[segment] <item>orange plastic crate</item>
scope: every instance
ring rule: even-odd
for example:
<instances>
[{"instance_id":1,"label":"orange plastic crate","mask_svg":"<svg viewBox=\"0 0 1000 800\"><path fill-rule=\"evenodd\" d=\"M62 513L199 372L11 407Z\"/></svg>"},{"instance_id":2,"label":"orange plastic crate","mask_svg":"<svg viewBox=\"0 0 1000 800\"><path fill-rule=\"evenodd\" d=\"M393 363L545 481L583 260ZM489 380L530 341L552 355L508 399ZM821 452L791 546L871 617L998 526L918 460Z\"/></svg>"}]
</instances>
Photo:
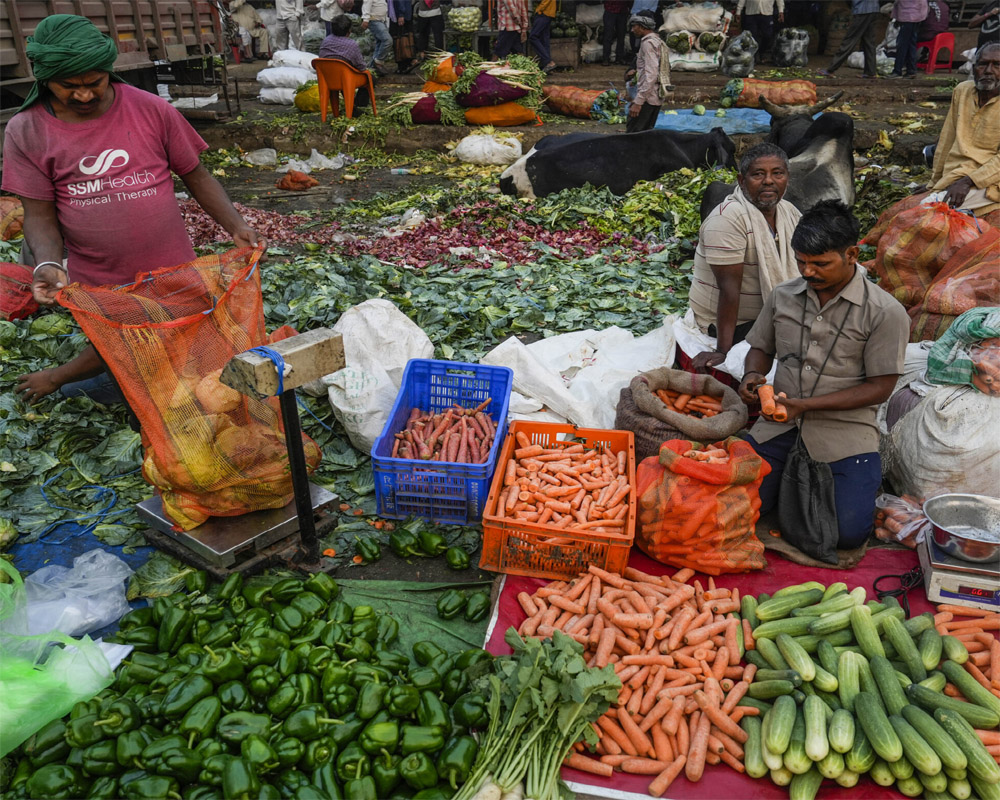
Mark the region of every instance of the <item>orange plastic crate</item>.
<instances>
[{"instance_id":1,"label":"orange plastic crate","mask_svg":"<svg viewBox=\"0 0 1000 800\"><path fill-rule=\"evenodd\" d=\"M497 465L482 520L484 536L480 568L516 575L550 578L571 578L586 570L592 564L609 571L621 574L625 568L634 537L636 517L635 473L636 469L634 437L631 431L587 429L565 424L516 421L511 423ZM516 432L524 432L533 443L547 447L558 441L571 440L615 455L624 450L627 454L627 474L633 490L630 494L624 532L620 534L562 529L552 525L510 520L496 515L498 498L502 489L506 464L513 456Z\"/></svg>"}]
</instances>

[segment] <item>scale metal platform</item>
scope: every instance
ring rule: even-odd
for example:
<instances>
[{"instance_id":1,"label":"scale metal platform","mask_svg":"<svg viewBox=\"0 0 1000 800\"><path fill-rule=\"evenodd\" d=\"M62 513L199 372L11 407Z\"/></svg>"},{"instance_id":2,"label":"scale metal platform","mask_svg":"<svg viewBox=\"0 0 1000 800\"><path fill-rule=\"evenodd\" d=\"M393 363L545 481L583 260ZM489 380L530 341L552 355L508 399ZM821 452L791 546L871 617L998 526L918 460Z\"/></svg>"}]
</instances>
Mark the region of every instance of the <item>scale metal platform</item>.
<instances>
[{"instance_id":1,"label":"scale metal platform","mask_svg":"<svg viewBox=\"0 0 1000 800\"><path fill-rule=\"evenodd\" d=\"M927 599L933 603L947 603L967 606L990 611L1000 611L1000 564L975 563L962 560L943 552L933 541L929 534L917 548L920 565L923 570Z\"/></svg>"},{"instance_id":2,"label":"scale metal platform","mask_svg":"<svg viewBox=\"0 0 1000 800\"><path fill-rule=\"evenodd\" d=\"M156 496L136 504L139 514L153 530L170 538L179 546L196 555L205 563L220 568L231 569L299 531L300 521L294 500L282 508L257 511L234 517L213 517L193 530L184 532L174 531L172 523L164 513L160 497ZM313 514L338 498L333 493L311 482L309 484Z\"/></svg>"}]
</instances>

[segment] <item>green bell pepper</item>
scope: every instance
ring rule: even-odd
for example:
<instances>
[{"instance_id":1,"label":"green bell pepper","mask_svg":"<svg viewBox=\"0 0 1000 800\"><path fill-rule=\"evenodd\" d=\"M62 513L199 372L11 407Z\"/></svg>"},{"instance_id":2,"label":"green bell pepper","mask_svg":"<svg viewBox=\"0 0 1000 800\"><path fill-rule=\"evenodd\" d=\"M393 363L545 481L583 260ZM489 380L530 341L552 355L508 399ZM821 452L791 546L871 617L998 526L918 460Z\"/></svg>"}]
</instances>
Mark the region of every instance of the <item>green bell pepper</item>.
<instances>
[{"instance_id":1,"label":"green bell pepper","mask_svg":"<svg viewBox=\"0 0 1000 800\"><path fill-rule=\"evenodd\" d=\"M310 576L304 583L304 588L321 597L324 601L328 603L339 595L340 589L337 583L328 573L318 572Z\"/></svg>"},{"instance_id":2,"label":"green bell pepper","mask_svg":"<svg viewBox=\"0 0 1000 800\"><path fill-rule=\"evenodd\" d=\"M277 643L280 648L288 649L292 648L290 635L286 632L280 631L272 627L263 630L260 635Z\"/></svg>"},{"instance_id":3,"label":"green bell pepper","mask_svg":"<svg viewBox=\"0 0 1000 800\"><path fill-rule=\"evenodd\" d=\"M221 794L215 787L198 784L187 786L182 794L182 800L224 800Z\"/></svg>"},{"instance_id":4,"label":"green bell pepper","mask_svg":"<svg viewBox=\"0 0 1000 800\"><path fill-rule=\"evenodd\" d=\"M238 645L233 646L234 651L240 656L245 666L251 668L261 665L273 665L278 659L283 648L274 639L263 636L258 636L244 640Z\"/></svg>"},{"instance_id":5,"label":"green bell pepper","mask_svg":"<svg viewBox=\"0 0 1000 800\"><path fill-rule=\"evenodd\" d=\"M336 754L336 748L331 737L327 736L316 739L304 744L304 752L298 763L299 767L306 770L312 770L331 762Z\"/></svg>"},{"instance_id":6,"label":"green bell pepper","mask_svg":"<svg viewBox=\"0 0 1000 800\"><path fill-rule=\"evenodd\" d=\"M246 601L250 609L263 609L264 605L271 600L271 587L265 584L256 584L245 586L242 590L241 595Z\"/></svg>"},{"instance_id":7,"label":"green bell pepper","mask_svg":"<svg viewBox=\"0 0 1000 800\"><path fill-rule=\"evenodd\" d=\"M293 737L283 737L271 742L277 759L279 767L284 768L292 766L298 763L305 753L305 745L299 740Z\"/></svg>"},{"instance_id":8,"label":"green bell pepper","mask_svg":"<svg viewBox=\"0 0 1000 800\"><path fill-rule=\"evenodd\" d=\"M453 570L459 571L469 568L470 564L470 556L466 551L458 547L449 547L445 552L446 565Z\"/></svg>"},{"instance_id":9,"label":"green bell pepper","mask_svg":"<svg viewBox=\"0 0 1000 800\"><path fill-rule=\"evenodd\" d=\"M417 752L433 752L441 749L444 743L444 734L441 728L415 725L403 725L400 746L401 753L405 756Z\"/></svg>"},{"instance_id":10,"label":"green bell pepper","mask_svg":"<svg viewBox=\"0 0 1000 800\"><path fill-rule=\"evenodd\" d=\"M419 541L416 535L404 529L398 529L390 533L389 538L389 543L392 550L399 558L406 559L416 555L421 555Z\"/></svg>"},{"instance_id":11,"label":"green bell pepper","mask_svg":"<svg viewBox=\"0 0 1000 800\"><path fill-rule=\"evenodd\" d=\"M159 651L158 643L159 629L152 626L142 626L133 628L120 634L119 638L122 643L131 645L137 652L155 653Z\"/></svg>"},{"instance_id":12,"label":"green bell pepper","mask_svg":"<svg viewBox=\"0 0 1000 800\"><path fill-rule=\"evenodd\" d=\"M431 666L424 666L409 670L407 674L407 681L419 690L423 691L427 690L435 692L440 691L442 686L442 679L438 670Z\"/></svg>"},{"instance_id":13,"label":"green bell pepper","mask_svg":"<svg viewBox=\"0 0 1000 800\"><path fill-rule=\"evenodd\" d=\"M285 678L298 671L300 662L300 655L293 650L286 650L281 652L277 661L274 666L281 678Z\"/></svg>"},{"instance_id":14,"label":"green bell pepper","mask_svg":"<svg viewBox=\"0 0 1000 800\"><path fill-rule=\"evenodd\" d=\"M170 669L154 680L150 685L150 691L154 693L164 693L170 690L185 677L190 674L192 670L191 666L179 663L175 661Z\"/></svg>"},{"instance_id":15,"label":"green bell pepper","mask_svg":"<svg viewBox=\"0 0 1000 800\"><path fill-rule=\"evenodd\" d=\"M148 775L124 784L119 778L119 784L124 792L124 797L128 800L167 800L180 798L178 782L173 778L161 775Z\"/></svg>"},{"instance_id":16,"label":"green bell pepper","mask_svg":"<svg viewBox=\"0 0 1000 800\"><path fill-rule=\"evenodd\" d=\"M319 704L308 704L297 709L283 722L282 729L284 735L298 738L305 742L327 735L330 731L331 726L337 725L342 721L327 717L325 708Z\"/></svg>"},{"instance_id":17,"label":"green bell pepper","mask_svg":"<svg viewBox=\"0 0 1000 800\"><path fill-rule=\"evenodd\" d=\"M300 771L296 769L286 769L278 775L277 780L278 788L284 798L294 798L296 791L303 787L307 787L310 783L308 778Z\"/></svg>"},{"instance_id":18,"label":"green bell pepper","mask_svg":"<svg viewBox=\"0 0 1000 800\"><path fill-rule=\"evenodd\" d=\"M199 782L205 784L215 787L221 787L222 783L222 774L225 767L234 756L225 753L204 757L202 765L202 769L199 775Z\"/></svg>"},{"instance_id":19,"label":"green bell pepper","mask_svg":"<svg viewBox=\"0 0 1000 800\"><path fill-rule=\"evenodd\" d=\"M355 548L356 554L360 556L363 563L368 563L379 560L382 555L380 544L375 538L362 538L359 536L355 536Z\"/></svg>"},{"instance_id":20,"label":"green bell pepper","mask_svg":"<svg viewBox=\"0 0 1000 800\"><path fill-rule=\"evenodd\" d=\"M136 700L136 704L139 709L143 719L149 724L158 725L162 724L165 720L161 712L163 694L150 693Z\"/></svg>"},{"instance_id":21,"label":"green bell pepper","mask_svg":"<svg viewBox=\"0 0 1000 800\"><path fill-rule=\"evenodd\" d=\"M68 753L70 748L66 741L67 724L61 719L57 719L48 723L30 737L23 745L24 754L30 760L33 767L37 768L51 762L59 760Z\"/></svg>"},{"instance_id":22,"label":"green bell pepper","mask_svg":"<svg viewBox=\"0 0 1000 800\"><path fill-rule=\"evenodd\" d=\"M488 703L486 697L477 691L472 691L465 694L456 699L451 708L451 712L454 720L459 726L468 729L482 729L488 724Z\"/></svg>"},{"instance_id":23,"label":"green bell pepper","mask_svg":"<svg viewBox=\"0 0 1000 800\"><path fill-rule=\"evenodd\" d=\"M99 718L98 713L91 713L70 720L66 727L65 740L69 748L83 748L102 740L105 736L104 729L95 725Z\"/></svg>"},{"instance_id":24,"label":"green bell pepper","mask_svg":"<svg viewBox=\"0 0 1000 800\"><path fill-rule=\"evenodd\" d=\"M360 662L362 663L355 663L351 668L349 681L352 686L359 688L366 683L371 682L381 683L387 685L391 684L394 678L394 674L387 669L375 664Z\"/></svg>"},{"instance_id":25,"label":"green bell pepper","mask_svg":"<svg viewBox=\"0 0 1000 800\"><path fill-rule=\"evenodd\" d=\"M401 778L399 772L400 757L384 751L380 756L375 759L372 768L372 776L376 786L378 798L387 798L394 789L400 784Z\"/></svg>"},{"instance_id":26,"label":"green bell pepper","mask_svg":"<svg viewBox=\"0 0 1000 800\"><path fill-rule=\"evenodd\" d=\"M186 572L184 576L184 581L187 591L191 593L204 593L208 585L208 574L203 570L195 570L197 571Z\"/></svg>"},{"instance_id":27,"label":"green bell pepper","mask_svg":"<svg viewBox=\"0 0 1000 800\"><path fill-rule=\"evenodd\" d=\"M417 720L421 726L438 728L446 737L451 731L451 722L448 709L435 692L429 690L425 690L420 692L420 703L417 710Z\"/></svg>"},{"instance_id":28,"label":"green bell pepper","mask_svg":"<svg viewBox=\"0 0 1000 800\"><path fill-rule=\"evenodd\" d=\"M384 684L372 681L366 683L361 687L355 711L360 718L365 720L369 720L373 717L382 709L385 695L387 691L388 687Z\"/></svg>"},{"instance_id":29,"label":"green bell pepper","mask_svg":"<svg viewBox=\"0 0 1000 800\"><path fill-rule=\"evenodd\" d=\"M319 640L322 645L332 649L338 645L346 641L348 637L348 632L343 623L327 621L320 632Z\"/></svg>"},{"instance_id":30,"label":"green bell pepper","mask_svg":"<svg viewBox=\"0 0 1000 800\"><path fill-rule=\"evenodd\" d=\"M218 689L216 695L219 699L224 712L243 711L247 710L251 707L252 698L248 691L243 683L237 680L232 680L221 685Z\"/></svg>"},{"instance_id":31,"label":"green bell pepper","mask_svg":"<svg viewBox=\"0 0 1000 800\"><path fill-rule=\"evenodd\" d=\"M317 677L321 677L329 664L334 662L335 654L333 650L330 646L321 645L308 648L305 665L305 671Z\"/></svg>"},{"instance_id":32,"label":"green bell pepper","mask_svg":"<svg viewBox=\"0 0 1000 800\"><path fill-rule=\"evenodd\" d=\"M477 622L485 618L490 609L490 596L487 591L483 590L472 593L469 597L465 609L464 616L467 621L472 622Z\"/></svg>"},{"instance_id":33,"label":"green bell pepper","mask_svg":"<svg viewBox=\"0 0 1000 800\"><path fill-rule=\"evenodd\" d=\"M220 719L216 727L216 735L224 741L240 743L247 736L252 734L267 736L270 732L271 720L267 715L238 711L227 714Z\"/></svg>"},{"instance_id":34,"label":"green bell pepper","mask_svg":"<svg viewBox=\"0 0 1000 800\"><path fill-rule=\"evenodd\" d=\"M367 605L359 605L352 608L351 622L354 623L363 619L376 618L376 613L374 607Z\"/></svg>"},{"instance_id":35,"label":"green bell pepper","mask_svg":"<svg viewBox=\"0 0 1000 800\"><path fill-rule=\"evenodd\" d=\"M220 649L233 644L236 639L237 632L235 626L230 622L223 619L212 624L207 632L201 636L195 638L195 641L204 648L211 648Z\"/></svg>"},{"instance_id":36,"label":"green bell pepper","mask_svg":"<svg viewBox=\"0 0 1000 800\"><path fill-rule=\"evenodd\" d=\"M280 790L272 784L268 783L262 783L258 794L256 800L282 800L282 796ZM308 798L304 795L301 795L302 800L322 800L322 798ZM296 800L299 800L300 795L296 795Z\"/></svg>"},{"instance_id":37,"label":"green bell pepper","mask_svg":"<svg viewBox=\"0 0 1000 800\"><path fill-rule=\"evenodd\" d=\"M377 618L377 640L384 646L390 645L398 639L399 629L399 624L397 620L388 614L379 614Z\"/></svg>"},{"instance_id":38,"label":"green bell pepper","mask_svg":"<svg viewBox=\"0 0 1000 800\"><path fill-rule=\"evenodd\" d=\"M289 679L299 692L303 704L309 704L317 702L320 698L319 683L315 676L304 672L300 672L290 676Z\"/></svg>"},{"instance_id":39,"label":"green bell pepper","mask_svg":"<svg viewBox=\"0 0 1000 800\"><path fill-rule=\"evenodd\" d=\"M332 741L338 750L342 749L356 739L366 724L365 720L360 719L354 712L344 715L341 719L341 724L334 725L330 735Z\"/></svg>"},{"instance_id":40,"label":"green bell pepper","mask_svg":"<svg viewBox=\"0 0 1000 800\"><path fill-rule=\"evenodd\" d=\"M457 668L452 668L442 677L442 697L446 703L450 704L454 703L456 699L468 690L470 683L470 679L468 673Z\"/></svg>"},{"instance_id":41,"label":"green bell pepper","mask_svg":"<svg viewBox=\"0 0 1000 800\"><path fill-rule=\"evenodd\" d=\"M304 589L304 581L296 577L292 577L279 580L272 585L270 589L271 596L279 603L287 603L291 601L293 597Z\"/></svg>"},{"instance_id":42,"label":"green bell pepper","mask_svg":"<svg viewBox=\"0 0 1000 800\"><path fill-rule=\"evenodd\" d=\"M297 609L291 606L285 606L274 616L273 625L276 630L286 633L290 636L299 630L305 625L307 618Z\"/></svg>"},{"instance_id":43,"label":"green bell pepper","mask_svg":"<svg viewBox=\"0 0 1000 800\"><path fill-rule=\"evenodd\" d=\"M121 617L118 625L119 631L127 631L137 627L143 627L155 624L153 606L145 606L137 608L131 610Z\"/></svg>"},{"instance_id":44,"label":"green bell pepper","mask_svg":"<svg viewBox=\"0 0 1000 800\"><path fill-rule=\"evenodd\" d=\"M465 783L470 774L478 753L478 744L474 738L467 735L454 737L447 742L438 757L436 767L439 779L449 784L453 790L457 790L459 784Z\"/></svg>"},{"instance_id":45,"label":"green bell pepper","mask_svg":"<svg viewBox=\"0 0 1000 800\"><path fill-rule=\"evenodd\" d=\"M194 704L183 717L178 730L180 734L188 736L188 746L193 747L195 742L212 736L222 715L222 707L220 699L214 695L203 698Z\"/></svg>"},{"instance_id":46,"label":"green bell pepper","mask_svg":"<svg viewBox=\"0 0 1000 800\"><path fill-rule=\"evenodd\" d=\"M211 756L222 754L227 750L221 742L213 738L208 738L202 740L195 748L195 750L203 760Z\"/></svg>"},{"instance_id":47,"label":"green bell pepper","mask_svg":"<svg viewBox=\"0 0 1000 800\"><path fill-rule=\"evenodd\" d=\"M385 698L385 707L393 717L405 717L415 712L420 704L420 692L410 684L398 684L389 688Z\"/></svg>"},{"instance_id":48,"label":"green bell pepper","mask_svg":"<svg viewBox=\"0 0 1000 800\"><path fill-rule=\"evenodd\" d=\"M373 659L375 664L386 669L395 674L399 674L408 670L410 665L410 660L401 653L394 650L386 649L381 649L381 641L376 647L373 655Z\"/></svg>"},{"instance_id":49,"label":"green bell pepper","mask_svg":"<svg viewBox=\"0 0 1000 800\"><path fill-rule=\"evenodd\" d=\"M493 664L494 656L487 651L480 648L471 648L460 653L455 660L455 666L460 669L465 670L472 670L476 672L484 671L480 668Z\"/></svg>"},{"instance_id":50,"label":"green bell pepper","mask_svg":"<svg viewBox=\"0 0 1000 800\"><path fill-rule=\"evenodd\" d=\"M232 611L223 606L214 604L210 605L199 605L192 606L192 611L198 619L202 619L210 622L214 622L222 620L232 621L235 617Z\"/></svg>"},{"instance_id":51,"label":"green bell pepper","mask_svg":"<svg viewBox=\"0 0 1000 800\"><path fill-rule=\"evenodd\" d=\"M372 656L374 651L372 645L363 638L356 637L350 639L346 646L341 649L341 655L345 660L368 661Z\"/></svg>"},{"instance_id":52,"label":"green bell pepper","mask_svg":"<svg viewBox=\"0 0 1000 800\"><path fill-rule=\"evenodd\" d=\"M247 610L250 606L246 599L241 594L231 599L229 604L229 608L232 614L238 615Z\"/></svg>"},{"instance_id":53,"label":"green bell pepper","mask_svg":"<svg viewBox=\"0 0 1000 800\"><path fill-rule=\"evenodd\" d=\"M365 776L349 780L345 783L344 790L344 796L346 800L379 800L374 780L371 776Z\"/></svg>"},{"instance_id":54,"label":"green bell pepper","mask_svg":"<svg viewBox=\"0 0 1000 800\"><path fill-rule=\"evenodd\" d=\"M168 719L178 719L184 716L191 707L200 700L213 694L215 690L214 684L205 676L197 673L185 677L167 692L163 698L161 706L161 713Z\"/></svg>"},{"instance_id":55,"label":"green bell pepper","mask_svg":"<svg viewBox=\"0 0 1000 800\"><path fill-rule=\"evenodd\" d=\"M219 652L213 651L210 647L206 647L206 653L201 662L200 671L215 684L219 685L242 678L244 674L244 667L233 651L227 650Z\"/></svg>"},{"instance_id":56,"label":"green bell pepper","mask_svg":"<svg viewBox=\"0 0 1000 800\"><path fill-rule=\"evenodd\" d=\"M252 733L241 741L240 751L243 759L258 775L267 773L281 765L276 752L263 737Z\"/></svg>"},{"instance_id":57,"label":"green bell pepper","mask_svg":"<svg viewBox=\"0 0 1000 800\"><path fill-rule=\"evenodd\" d=\"M311 782L319 791L320 795L328 800L342 800L343 796L336 774L334 763L328 762L313 769L311 777Z\"/></svg>"},{"instance_id":58,"label":"green bell pepper","mask_svg":"<svg viewBox=\"0 0 1000 800\"><path fill-rule=\"evenodd\" d=\"M315 618L307 621L303 627L294 636L290 638L290 647L297 648L304 645L308 645L319 640L326 624L322 619Z\"/></svg>"},{"instance_id":59,"label":"green bell pepper","mask_svg":"<svg viewBox=\"0 0 1000 800\"><path fill-rule=\"evenodd\" d=\"M327 609L326 619L329 621L345 624L351 622L353 617L353 608L347 603L341 600L335 600L330 603Z\"/></svg>"},{"instance_id":60,"label":"green bell pepper","mask_svg":"<svg viewBox=\"0 0 1000 800\"><path fill-rule=\"evenodd\" d=\"M232 572L225 580L220 587L216 596L220 600L227 601L239 593L243 586L243 577L242 573Z\"/></svg>"},{"instance_id":61,"label":"green bell pepper","mask_svg":"<svg viewBox=\"0 0 1000 800\"><path fill-rule=\"evenodd\" d=\"M118 735L115 745L115 758L120 766L127 769L140 767L142 751L154 740L147 732L141 728Z\"/></svg>"},{"instance_id":62,"label":"green bell pepper","mask_svg":"<svg viewBox=\"0 0 1000 800\"><path fill-rule=\"evenodd\" d=\"M85 748L76 747L71 748L65 759L65 764L76 769L82 769L83 763L83 753Z\"/></svg>"},{"instance_id":63,"label":"green bell pepper","mask_svg":"<svg viewBox=\"0 0 1000 800\"><path fill-rule=\"evenodd\" d=\"M171 668L167 659L155 654L134 652L127 663L131 679L138 683L149 684Z\"/></svg>"},{"instance_id":64,"label":"green bell pepper","mask_svg":"<svg viewBox=\"0 0 1000 800\"><path fill-rule=\"evenodd\" d=\"M296 609L307 618L311 618L316 617L325 612L328 602L318 595L308 590L303 590L294 596L290 602L290 606Z\"/></svg>"},{"instance_id":65,"label":"green bell pepper","mask_svg":"<svg viewBox=\"0 0 1000 800\"><path fill-rule=\"evenodd\" d=\"M266 700L267 711L274 718L283 719L293 712L296 707L302 704L301 693L290 677L280 685Z\"/></svg>"},{"instance_id":66,"label":"green bell pepper","mask_svg":"<svg viewBox=\"0 0 1000 800\"><path fill-rule=\"evenodd\" d=\"M374 644L378 638L378 622L376 618L370 617L352 623L349 634L353 637L361 638L370 644Z\"/></svg>"},{"instance_id":67,"label":"green bell pepper","mask_svg":"<svg viewBox=\"0 0 1000 800\"><path fill-rule=\"evenodd\" d=\"M92 784L86 796L87 800L116 800L120 796L118 779L116 776L108 775L97 778Z\"/></svg>"},{"instance_id":68,"label":"green bell pepper","mask_svg":"<svg viewBox=\"0 0 1000 800\"><path fill-rule=\"evenodd\" d=\"M265 664L258 664L247 674L246 682L249 692L256 697L263 698L271 694L281 682L282 676L275 667ZM281 651L285 654L289 651Z\"/></svg>"},{"instance_id":69,"label":"green bell pepper","mask_svg":"<svg viewBox=\"0 0 1000 800\"><path fill-rule=\"evenodd\" d=\"M391 753L396 750L399 743L399 724L393 720L388 722L377 722L367 725L362 731L358 741L362 749L371 756L384 751Z\"/></svg>"},{"instance_id":70,"label":"green bell pepper","mask_svg":"<svg viewBox=\"0 0 1000 800\"><path fill-rule=\"evenodd\" d=\"M170 607L164 616L160 624L157 641L157 649L161 652L173 653L188 640L196 619L189 609L180 607L175 605Z\"/></svg>"},{"instance_id":71,"label":"green bell pepper","mask_svg":"<svg viewBox=\"0 0 1000 800\"><path fill-rule=\"evenodd\" d=\"M371 762L369 756L360 746L359 742L351 742L339 753L336 759L336 768L337 774L341 781L347 781L369 775L371 771Z\"/></svg>"},{"instance_id":72,"label":"green bell pepper","mask_svg":"<svg viewBox=\"0 0 1000 800\"><path fill-rule=\"evenodd\" d=\"M204 651L200 641L196 639L197 643L191 642L186 643L180 646L174 656L177 662L190 666L192 669L200 665L204 656ZM207 622L203 621L207 627L206 632L211 629L211 624Z\"/></svg>"},{"instance_id":73,"label":"green bell pepper","mask_svg":"<svg viewBox=\"0 0 1000 800\"><path fill-rule=\"evenodd\" d=\"M448 589L443 592L436 603L437 615L443 619L452 619L458 616L465 608L467 601L465 591L458 589Z\"/></svg>"},{"instance_id":74,"label":"green bell pepper","mask_svg":"<svg viewBox=\"0 0 1000 800\"><path fill-rule=\"evenodd\" d=\"M449 790L443 789L439 786L421 790L411 796L408 800L451 800L454 793Z\"/></svg>"},{"instance_id":75,"label":"green bell pepper","mask_svg":"<svg viewBox=\"0 0 1000 800\"><path fill-rule=\"evenodd\" d=\"M116 740L104 740L84 748L83 757L83 769L86 774L94 777L112 775L121 771L116 756Z\"/></svg>"},{"instance_id":76,"label":"green bell pepper","mask_svg":"<svg viewBox=\"0 0 1000 800\"><path fill-rule=\"evenodd\" d=\"M348 684L334 686L325 694L325 703L330 713L339 718L341 718L356 708L359 695L358 691Z\"/></svg>"},{"instance_id":77,"label":"green bell pepper","mask_svg":"<svg viewBox=\"0 0 1000 800\"><path fill-rule=\"evenodd\" d=\"M169 750L152 763L152 770L158 774L176 777L181 783L189 783L197 781L202 767L202 757L195 751L186 747L182 747ZM151 764L146 764L147 770L151 768Z\"/></svg>"},{"instance_id":78,"label":"green bell pepper","mask_svg":"<svg viewBox=\"0 0 1000 800\"><path fill-rule=\"evenodd\" d=\"M255 800L260 790L260 783L252 767L243 758L233 757L226 763L222 773L222 787L224 795L228 800Z\"/></svg>"},{"instance_id":79,"label":"green bell pepper","mask_svg":"<svg viewBox=\"0 0 1000 800\"><path fill-rule=\"evenodd\" d=\"M414 658L419 665L425 666L430 664L437 659L447 657L446 651L432 641L419 641L413 645L412 649Z\"/></svg>"},{"instance_id":80,"label":"green bell pepper","mask_svg":"<svg viewBox=\"0 0 1000 800\"><path fill-rule=\"evenodd\" d=\"M435 557L446 551L448 547L445 537L438 533L430 529L425 528L420 530L417 534L418 543L423 555L430 557Z\"/></svg>"},{"instance_id":81,"label":"green bell pepper","mask_svg":"<svg viewBox=\"0 0 1000 800\"><path fill-rule=\"evenodd\" d=\"M412 789L419 790L436 786L438 782L438 775L434 765L427 753L418 751L405 756L401 761L399 769L400 776Z\"/></svg>"}]
</instances>

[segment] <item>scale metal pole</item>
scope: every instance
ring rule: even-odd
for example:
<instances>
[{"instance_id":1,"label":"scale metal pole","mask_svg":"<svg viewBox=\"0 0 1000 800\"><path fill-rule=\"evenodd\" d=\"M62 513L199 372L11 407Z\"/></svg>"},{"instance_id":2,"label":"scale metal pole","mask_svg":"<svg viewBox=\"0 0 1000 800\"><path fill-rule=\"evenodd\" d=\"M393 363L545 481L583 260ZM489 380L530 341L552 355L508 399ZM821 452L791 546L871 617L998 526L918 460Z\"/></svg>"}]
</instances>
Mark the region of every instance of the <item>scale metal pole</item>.
<instances>
[{"instance_id":1,"label":"scale metal pole","mask_svg":"<svg viewBox=\"0 0 1000 800\"><path fill-rule=\"evenodd\" d=\"M300 422L294 389L288 389L279 394L279 402L283 421L292 482L302 544L305 550L305 562L316 563L319 558L319 546L316 533L309 478L305 459Z\"/></svg>"}]
</instances>

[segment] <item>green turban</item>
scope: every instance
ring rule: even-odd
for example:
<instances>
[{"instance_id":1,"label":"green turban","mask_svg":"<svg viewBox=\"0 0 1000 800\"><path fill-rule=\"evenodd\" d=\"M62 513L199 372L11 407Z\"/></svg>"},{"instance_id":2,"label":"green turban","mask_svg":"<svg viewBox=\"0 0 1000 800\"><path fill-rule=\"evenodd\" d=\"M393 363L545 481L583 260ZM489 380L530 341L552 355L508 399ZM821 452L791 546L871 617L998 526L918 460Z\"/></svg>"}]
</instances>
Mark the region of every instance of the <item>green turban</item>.
<instances>
[{"instance_id":1,"label":"green turban","mask_svg":"<svg viewBox=\"0 0 1000 800\"><path fill-rule=\"evenodd\" d=\"M77 15L57 14L46 17L37 27L33 36L27 38L26 53L31 62L36 82L19 110L23 111L37 101L45 84L50 80L80 75L93 70L111 72L118 55L116 43L109 37L101 32L90 20ZM113 73L112 80L121 81Z\"/></svg>"}]
</instances>

